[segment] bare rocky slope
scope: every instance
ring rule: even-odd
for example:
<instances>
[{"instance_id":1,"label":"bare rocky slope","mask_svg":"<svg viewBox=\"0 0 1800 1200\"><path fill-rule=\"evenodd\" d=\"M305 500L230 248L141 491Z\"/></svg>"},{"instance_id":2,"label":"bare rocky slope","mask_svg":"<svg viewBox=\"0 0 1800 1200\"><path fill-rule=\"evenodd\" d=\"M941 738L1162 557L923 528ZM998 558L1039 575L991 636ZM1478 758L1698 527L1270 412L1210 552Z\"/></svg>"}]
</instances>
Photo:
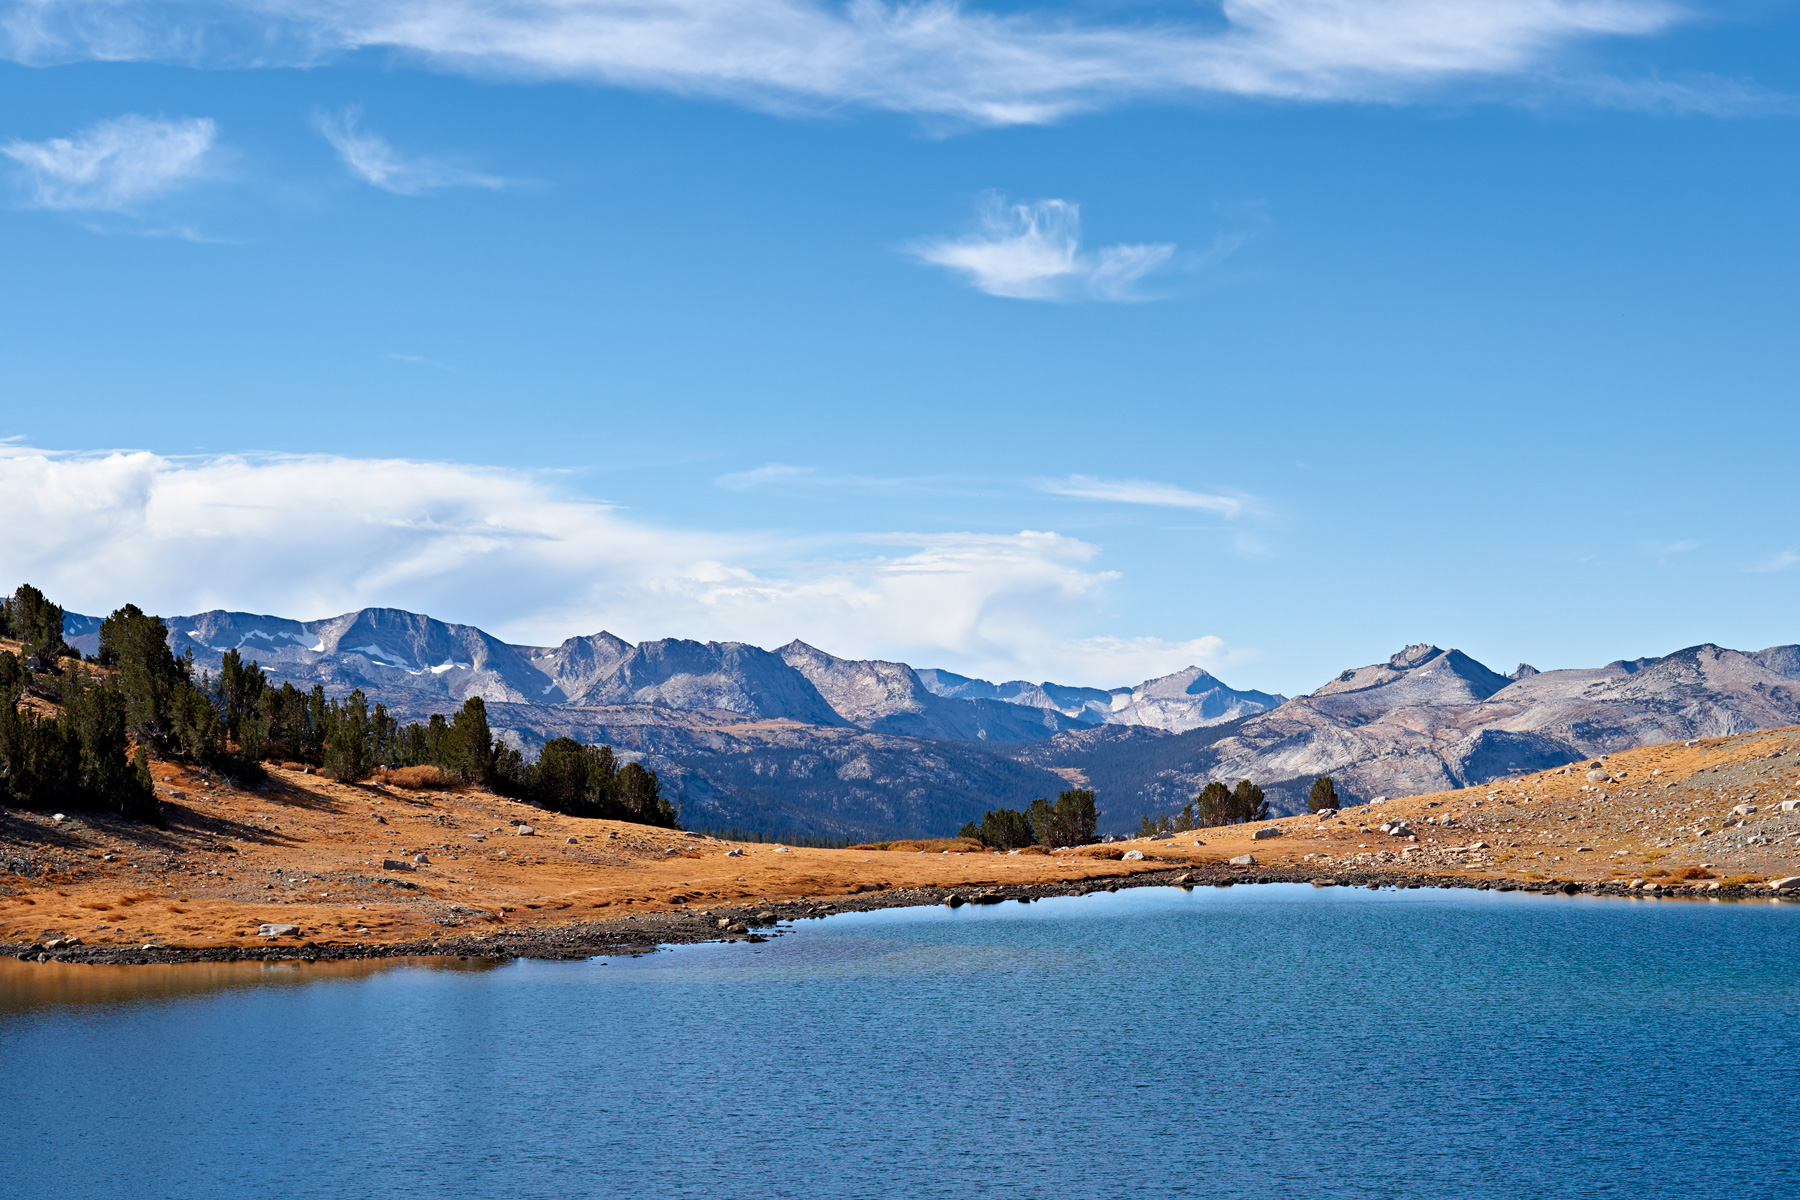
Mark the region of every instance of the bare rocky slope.
<instances>
[{"instance_id":1,"label":"bare rocky slope","mask_svg":"<svg viewBox=\"0 0 1800 1200\"><path fill-rule=\"evenodd\" d=\"M1409 646L1386 662L1345 672L1311 694L1295 698L1275 710L1169 738L1146 737L1144 731L1103 729L1066 734L1014 752L1019 759L1055 770L1076 770L1112 798L1112 807L1157 812L1179 808L1210 780L1254 779L1269 792L1277 812L1299 812L1313 778L1329 774L1351 802L1448 790L1641 746L1800 724L1800 648L1787 645L1749 654L1705 644L1658 658L1616 661L1603 667L1539 672L1526 666L1506 677L1460 653L1426 645Z\"/></svg>"}]
</instances>

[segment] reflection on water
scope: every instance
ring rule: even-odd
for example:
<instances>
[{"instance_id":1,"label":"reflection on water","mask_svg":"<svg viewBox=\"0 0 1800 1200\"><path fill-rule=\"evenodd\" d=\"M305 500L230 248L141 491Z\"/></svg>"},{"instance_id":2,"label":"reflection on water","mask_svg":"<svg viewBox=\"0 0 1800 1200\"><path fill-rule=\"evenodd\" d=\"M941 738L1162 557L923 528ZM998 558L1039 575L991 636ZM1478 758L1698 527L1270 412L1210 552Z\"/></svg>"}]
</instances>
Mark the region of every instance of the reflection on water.
<instances>
[{"instance_id":1,"label":"reflection on water","mask_svg":"<svg viewBox=\"0 0 1800 1200\"><path fill-rule=\"evenodd\" d=\"M135 965L93 965L24 962L0 957L0 1016L53 1006L112 1004L190 996L247 988L302 986L321 982L357 980L402 967L478 972L494 969L496 960L418 957L339 961L303 962L217 962Z\"/></svg>"}]
</instances>

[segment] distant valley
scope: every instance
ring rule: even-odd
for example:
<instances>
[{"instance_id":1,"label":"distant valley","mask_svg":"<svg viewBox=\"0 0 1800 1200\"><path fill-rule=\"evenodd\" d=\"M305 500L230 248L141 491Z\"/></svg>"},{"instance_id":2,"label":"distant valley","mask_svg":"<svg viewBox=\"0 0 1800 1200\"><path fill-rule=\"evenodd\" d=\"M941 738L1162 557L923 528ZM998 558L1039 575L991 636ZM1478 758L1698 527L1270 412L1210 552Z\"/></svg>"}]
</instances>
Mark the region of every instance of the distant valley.
<instances>
[{"instance_id":1,"label":"distant valley","mask_svg":"<svg viewBox=\"0 0 1800 1200\"><path fill-rule=\"evenodd\" d=\"M358 688L407 720L450 711L472 695L486 700L495 729L529 755L555 735L611 744L657 770L688 826L862 839L946 833L997 804L1018 807L1077 782L1097 789L1104 831L1123 831L1143 813L1176 810L1210 779L1251 778L1264 787L1278 812L1298 811L1313 777L1326 773L1356 802L1463 786L1634 746L1800 723L1800 646L1745 653L1709 645L1588 669L1497 673L1458 651L1412 645L1379 664L1348 670L1301 698L1234 689L1198 667L1128 687L1101 689L1019 681L997 683L895 662L841 659L797 640L772 651L745 644L666 639L632 644L605 631L545 647L511 645L478 629L396 609L367 609L318 622L221 611L168 618L171 649L211 671L230 648L259 661L275 678L341 695ZM97 647L98 618L67 615L70 644L89 653Z\"/></svg>"}]
</instances>

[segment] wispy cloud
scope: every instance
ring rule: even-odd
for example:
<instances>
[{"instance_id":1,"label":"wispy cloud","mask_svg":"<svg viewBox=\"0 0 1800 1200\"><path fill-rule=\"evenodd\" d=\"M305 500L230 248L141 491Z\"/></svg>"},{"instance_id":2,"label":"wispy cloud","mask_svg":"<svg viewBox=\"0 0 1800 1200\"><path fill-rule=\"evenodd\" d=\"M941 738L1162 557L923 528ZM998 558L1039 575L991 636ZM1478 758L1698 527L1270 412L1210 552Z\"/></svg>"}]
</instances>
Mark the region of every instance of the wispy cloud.
<instances>
[{"instance_id":1,"label":"wispy cloud","mask_svg":"<svg viewBox=\"0 0 1800 1200\"><path fill-rule=\"evenodd\" d=\"M928 662L974 673L1119 684L1178 669L1217 641L1116 638L1096 627L1118 575L1096 567L1101 547L1051 531L844 534L834 542L659 525L564 490L559 477L451 463L320 456L222 456L174 459L143 452L59 454L0 441L0 557L11 583L29 579L77 611L104 612L129 599L166 615L221 607L316 617L374 604L396 605L482 625L504 636L538 645L606 627L633 640L669 636L735 639L773 647L798 636L842 654Z\"/></svg>"},{"instance_id":2,"label":"wispy cloud","mask_svg":"<svg viewBox=\"0 0 1800 1200\"><path fill-rule=\"evenodd\" d=\"M1662 0L1224 0L1219 23L1173 19L1128 23L1088 22L1053 9L978 10L945 0L904 3L809 0L371 0L351 5L335 0L200 0L175 6L154 0L29 0L0 17L0 55L31 63L130 59L255 66L318 64L362 49L387 49L445 70L488 76L573 80L727 98L764 107L822 109L854 105L990 124L1044 123L1076 112L1138 100L1229 95L1309 101L1400 101L1463 81L1530 80L1517 94L1534 99L1549 85L1580 94L1588 83L1567 81L1576 48L1599 39L1654 36L1688 16L1683 6ZM1633 85L1615 82L1599 102L1618 103ZM1655 84L1659 104L1677 99Z\"/></svg>"},{"instance_id":3,"label":"wispy cloud","mask_svg":"<svg viewBox=\"0 0 1800 1200\"><path fill-rule=\"evenodd\" d=\"M1138 288L1145 277L1168 264L1176 249L1170 244L1115 245L1090 252L1081 249L1079 205L1056 199L1008 205L998 194L984 198L978 231L962 237L924 240L908 248L918 259L963 274L971 285L991 295L1015 299L1132 301L1146 298Z\"/></svg>"},{"instance_id":4,"label":"wispy cloud","mask_svg":"<svg viewBox=\"0 0 1800 1200\"><path fill-rule=\"evenodd\" d=\"M1785 549L1749 568L1753 572L1764 573L1782 571L1800 564L1800 554L1791 549Z\"/></svg>"},{"instance_id":5,"label":"wispy cloud","mask_svg":"<svg viewBox=\"0 0 1800 1200\"><path fill-rule=\"evenodd\" d=\"M0 153L17 164L31 206L54 211L138 215L146 204L208 177L217 140L216 122L205 118L170 120L134 115L126 115L97 123L75 135L36 141L13 140L0 146Z\"/></svg>"},{"instance_id":6,"label":"wispy cloud","mask_svg":"<svg viewBox=\"0 0 1800 1200\"><path fill-rule=\"evenodd\" d=\"M418 156L404 157L380 134L361 128L361 110L353 107L334 113L322 113L315 116L315 126L337 152L352 175L378 188L401 195L419 195L430 191L458 187L498 189L508 186L510 181L466 168L442 159Z\"/></svg>"},{"instance_id":7,"label":"wispy cloud","mask_svg":"<svg viewBox=\"0 0 1800 1200\"><path fill-rule=\"evenodd\" d=\"M1115 503L1201 510L1227 517L1245 515L1254 505L1249 497L1215 492L1198 492L1172 484L1136 479L1111 480L1085 475L1072 475L1066 477L1036 481L1039 490L1056 495Z\"/></svg>"}]
</instances>

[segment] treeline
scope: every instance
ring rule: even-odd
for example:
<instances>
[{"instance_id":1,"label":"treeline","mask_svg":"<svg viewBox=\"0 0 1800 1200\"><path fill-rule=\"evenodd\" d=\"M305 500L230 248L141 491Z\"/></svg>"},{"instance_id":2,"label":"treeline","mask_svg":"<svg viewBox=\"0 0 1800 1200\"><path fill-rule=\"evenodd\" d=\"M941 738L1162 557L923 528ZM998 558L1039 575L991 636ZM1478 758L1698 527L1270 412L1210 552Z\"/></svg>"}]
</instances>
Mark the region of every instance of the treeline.
<instances>
[{"instance_id":1,"label":"treeline","mask_svg":"<svg viewBox=\"0 0 1800 1200\"><path fill-rule=\"evenodd\" d=\"M1241 779L1234 788L1218 781L1209 782L1179 814L1154 817L1147 814L1141 818L1137 836L1150 837L1268 819L1271 811L1263 790L1248 779ZM1309 792L1309 810L1316 812L1340 807L1334 781L1325 775L1316 778Z\"/></svg>"},{"instance_id":2,"label":"treeline","mask_svg":"<svg viewBox=\"0 0 1800 1200\"><path fill-rule=\"evenodd\" d=\"M92 672L62 639L64 611L28 584L0 603L0 635L21 641L21 655L0 651L0 799L24 807L101 808L144 819L155 819L156 802L148 768L148 754L207 767L243 785L263 779L265 760L305 763L340 781L360 781L387 767L432 766L447 777L560 811L675 827L678 817L661 794L656 774L636 763L618 764L610 747L586 746L566 737L552 740L536 763L526 765L519 752L491 734L483 699L470 697L454 715L405 725L359 690L331 700L317 684L309 691L273 682L255 661L245 663L236 649L225 652L218 676L196 671L191 654L172 655L164 622L129 603L102 621ZM60 715L48 716L20 704L27 692L61 708Z\"/></svg>"},{"instance_id":3,"label":"treeline","mask_svg":"<svg viewBox=\"0 0 1800 1200\"><path fill-rule=\"evenodd\" d=\"M967 822L958 835L976 839L988 847L1004 850L1040 845L1050 848L1088 844L1097 840L1097 815L1094 791L1087 789L1070 789L1060 792L1055 803L1043 798L1035 799L1025 812L1003 808L986 812L980 822Z\"/></svg>"}]
</instances>

